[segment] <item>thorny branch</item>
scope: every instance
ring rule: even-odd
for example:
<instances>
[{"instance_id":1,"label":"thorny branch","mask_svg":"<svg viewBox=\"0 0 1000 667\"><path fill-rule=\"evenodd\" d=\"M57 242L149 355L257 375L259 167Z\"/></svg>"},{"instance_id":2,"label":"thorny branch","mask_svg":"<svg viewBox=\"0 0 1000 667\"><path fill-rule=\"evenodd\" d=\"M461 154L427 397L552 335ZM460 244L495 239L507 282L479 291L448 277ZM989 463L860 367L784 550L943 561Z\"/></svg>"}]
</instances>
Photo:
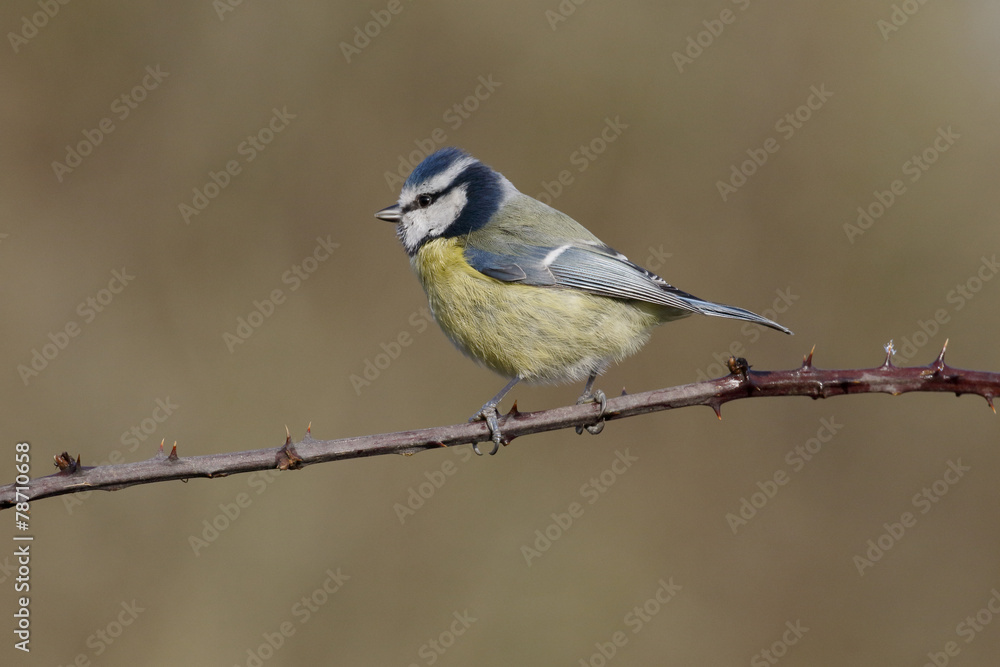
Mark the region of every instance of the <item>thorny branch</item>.
<instances>
[{"instance_id":1,"label":"thorny branch","mask_svg":"<svg viewBox=\"0 0 1000 667\"><path fill-rule=\"evenodd\" d=\"M883 365L871 369L826 370L813 367L811 351L798 369L779 371L752 371L744 359L730 358L730 375L722 378L608 399L605 413L599 416L600 406L591 403L520 414L516 405L499 422L507 442L524 435L620 419L657 411L697 405L710 406L721 419L721 405L736 399L776 396L806 396L816 399L848 394L871 393L944 392L980 395L993 409L993 398L1000 395L1000 373L949 368L944 361L947 340L935 362L923 367L895 367L891 362L893 350L890 340ZM200 477L213 478L268 469L296 469L316 463L387 454L409 455L428 449L491 440L488 427L484 421L418 430L324 441L313 439L310 428L302 440L293 444L288 434L282 447L191 457L178 457L175 444L170 454L164 454L162 442L158 453L147 461L94 467L82 466L80 458L64 453L54 458L60 472L32 480L23 486L8 485L0 487L0 510L18 503L97 489L110 491L141 484Z\"/></svg>"}]
</instances>

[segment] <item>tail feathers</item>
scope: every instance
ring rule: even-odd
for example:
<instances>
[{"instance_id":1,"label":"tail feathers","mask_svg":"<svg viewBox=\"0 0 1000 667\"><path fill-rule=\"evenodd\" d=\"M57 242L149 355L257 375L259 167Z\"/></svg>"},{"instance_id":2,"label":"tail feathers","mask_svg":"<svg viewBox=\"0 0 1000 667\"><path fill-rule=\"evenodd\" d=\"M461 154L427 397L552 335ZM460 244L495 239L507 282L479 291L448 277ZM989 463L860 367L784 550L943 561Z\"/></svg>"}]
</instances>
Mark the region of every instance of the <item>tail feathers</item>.
<instances>
[{"instance_id":1,"label":"tail feathers","mask_svg":"<svg viewBox=\"0 0 1000 667\"><path fill-rule=\"evenodd\" d=\"M732 306L704 301L697 299L684 299L696 312L706 315L723 317L753 322L792 335L792 331L781 325L771 320L744 309Z\"/></svg>"}]
</instances>

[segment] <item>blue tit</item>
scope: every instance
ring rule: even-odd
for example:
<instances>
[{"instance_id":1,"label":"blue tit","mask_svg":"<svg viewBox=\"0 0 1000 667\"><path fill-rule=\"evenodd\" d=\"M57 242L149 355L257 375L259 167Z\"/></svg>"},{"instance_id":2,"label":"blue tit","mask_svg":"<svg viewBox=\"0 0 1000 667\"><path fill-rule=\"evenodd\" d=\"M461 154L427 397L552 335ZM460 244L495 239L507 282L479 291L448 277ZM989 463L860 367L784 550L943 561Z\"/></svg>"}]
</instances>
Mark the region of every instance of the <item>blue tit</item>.
<instances>
[{"instance_id":1,"label":"blue tit","mask_svg":"<svg viewBox=\"0 0 1000 667\"><path fill-rule=\"evenodd\" d=\"M607 402L602 391L592 392L594 379L611 364L636 353L648 340L654 326L696 313L749 321L791 334L786 327L747 310L702 300L673 286L615 251L570 217L517 190L507 178L458 148L444 148L427 157L413 170L402 187L398 203L376 212L376 218L397 224L396 232L428 297L431 312L446 335L463 353L511 381L471 419L488 421L496 454L502 439L496 407L518 381L545 382L587 381L579 402L600 402L602 411Z\"/></svg>"}]
</instances>

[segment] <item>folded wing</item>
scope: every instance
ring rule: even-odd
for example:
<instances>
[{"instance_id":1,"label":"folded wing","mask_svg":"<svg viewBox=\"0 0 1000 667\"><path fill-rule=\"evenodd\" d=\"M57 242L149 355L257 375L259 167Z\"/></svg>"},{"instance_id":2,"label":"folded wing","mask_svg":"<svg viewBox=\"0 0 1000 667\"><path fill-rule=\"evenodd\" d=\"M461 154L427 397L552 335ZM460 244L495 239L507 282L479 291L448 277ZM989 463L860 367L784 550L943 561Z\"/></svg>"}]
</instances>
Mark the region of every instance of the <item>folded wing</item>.
<instances>
[{"instance_id":1,"label":"folded wing","mask_svg":"<svg viewBox=\"0 0 1000 667\"><path fill-rule=\"evenodd\" d=\"M768 319L741 308L705 301L672 286L658 276L629 261L626 257L606 245L586 243L568 243L564 245L547 247L507 243L503 253L467 246L464 253L467 261L478 271L497 280L546 287L560 287L577 289L605 297L643 301L691 312L750 321L791 334L788 329Z\"/></svg>"}]
</instances>

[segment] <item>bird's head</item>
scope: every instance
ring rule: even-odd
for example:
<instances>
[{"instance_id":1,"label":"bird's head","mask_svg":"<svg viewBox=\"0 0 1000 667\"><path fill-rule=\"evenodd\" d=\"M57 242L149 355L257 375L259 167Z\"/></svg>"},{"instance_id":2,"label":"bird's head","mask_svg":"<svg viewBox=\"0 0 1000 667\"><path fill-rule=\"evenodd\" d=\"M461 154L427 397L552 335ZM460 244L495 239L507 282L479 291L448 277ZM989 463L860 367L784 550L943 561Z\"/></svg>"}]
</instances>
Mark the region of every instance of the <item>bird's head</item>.
<instances>
[{"instance_id":1,"label":"bird's head","mask_svg":"<svg viewBox=\"0 0 1000 667\"><path fill-rule=\"evenodd\" d=\"M397 234L409 255L414 255L424 243L435 238L461 236L484 226L499 209L508 193L516 191L509 181L500 174L458 148L451 147L438 150L423 160L408 177L402 188L398 203L381 210L374 215L380 219L398 224Z\"/></svg>"}]
</instances>

